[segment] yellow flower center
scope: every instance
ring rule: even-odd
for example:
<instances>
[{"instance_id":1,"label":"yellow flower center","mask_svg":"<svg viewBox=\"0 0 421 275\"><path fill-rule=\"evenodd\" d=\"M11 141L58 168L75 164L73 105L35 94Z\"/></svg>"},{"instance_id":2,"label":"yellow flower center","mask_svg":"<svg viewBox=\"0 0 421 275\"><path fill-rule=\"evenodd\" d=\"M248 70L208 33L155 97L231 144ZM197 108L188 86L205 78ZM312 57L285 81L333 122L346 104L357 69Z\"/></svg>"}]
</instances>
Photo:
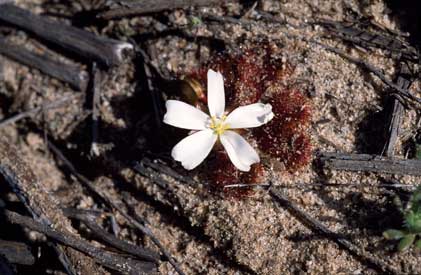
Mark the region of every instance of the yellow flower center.
<instances>
[{"instance_id":1,"label":"yellow flower center","mask_svg":"<svg viewBox=\"0 0 421 275\"><path fill-rule=\"evenodd\" d=\"M219 136L223 134L223 133L231 127L228 126L230 125L225 123L226 116L224 115L223 114L222 118L211 117L211 121L210 128L211 129Z\"/></svg>"}]
</instances>

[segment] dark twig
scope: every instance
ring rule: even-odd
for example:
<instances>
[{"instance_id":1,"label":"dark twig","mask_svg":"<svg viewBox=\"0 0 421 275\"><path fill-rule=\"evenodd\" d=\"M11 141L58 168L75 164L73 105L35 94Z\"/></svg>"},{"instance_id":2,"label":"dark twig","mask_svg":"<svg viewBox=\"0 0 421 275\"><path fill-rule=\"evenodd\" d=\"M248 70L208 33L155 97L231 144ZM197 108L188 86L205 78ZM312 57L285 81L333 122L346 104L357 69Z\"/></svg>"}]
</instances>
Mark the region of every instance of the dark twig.
<instances>
[{"instance_id":1,"label":"dark twig","mask_svg":"<svg viewBox=\"0 0 421 275\"><path fill-rule=\"evenodd\" d=\"M421 105L421 99L412 94L408 90L401 87L386 77L381 71L381 70L370 64L362 60L351 56L347 54L341 50L324 44L314 39L305 37L303 36L290 34L285 31L279 30L281 32L285 34L289 38L294 39L298 39L304 41L308 43L315 44L327 50L335 53L357 65L362 67L375 75L383 82L390 87L395 91L401 96L417 103ZM202 18L206 20L219 22L226 23L238 24L246 26L256 24L256 21L252 20L244 19L238 19L233 17L227 16L216 16L209 14L202 14Z\"/></svg>"},{"instance_id":2,"label":"dark twig","mask_svg":"<svg viewBox=\"0 0 421 275\"><path fill-rule=\"evenodd\" d=\"M10 264L5 257L4 257L0 255L0 274L5 275L15 275L15 273L12 268ZM1 3L1 0L0 1Z\"/></svg>"},{"instance_id":3,"label":"dark twig","mask_svg":"<svg viewBox=\"0 0 421 275\"><path fill-rule=\"evenodd\" d=\"M32 117L39 113L40 112L49 110L61 107L66 104L68 104L77 97L67 96L55 101L51 102L39 107L23 112L22 112L4 120L0 121L0 128L2 128L8 125L16 122L20 120L28 117Z\"/></svg>"},{"instance_id":4,"label":"dark twig","mask_svg":"<svg viewBox=\"0 0 421 275\"><path fill-rule=\"evenodd\" d=\"M393 106L392 111L390 115L389 122L389 136L384 148L384 155L387 157L393 157L394 153L395 146L399 136L401 121L402 123L402 117L404 114L404 107L402 103L395 97L393 100ZM412 83L407 79L410 74L409 69L406 64L402 64L397 80L397 85L404 89L408 89Z\"/></svg>"},{"instance_id":5,"label":"dark twig","mask_svg":"<svg viewBox=\"0 0 421 275\"><path fill-rule=\"evenodd\" d=\"M131 211L132 210L133 215L136 222L136 228L140 230L140 231L151 239L154 244L158 247L161 252L168 260L173 266L180 275L183 275L184 273L178 266L178 265L173 259L171 255L162 244L159 240L146 225L147 224L146 222L143 218L136 214L136 212L132 207ZM128 195L129 194L125 193L123 199L128 207L131 207L131 205L128 201ZM173 263L170 262L173 261Z\"/></svg>"},{"instance_id":6,"label":"dark twig","mask_svg":"<svg viewBox=\"0 0 421 275\"><path fill-rule=\"evenodd\" d=\"M52 60L49 56L45 55L39 55L31 52L22 47L16 45L12 45L6 42L5 39L0 37L0 53L7 57L12 59L27 66L35 68L48 75L69 84L73 88L84 92L87 86L88 78L86 72L77 67Z\"/></svg>"},{"instance_id":7,"label":"dark twig","mask_svg":"<svg viewBox=\"0 0 421 275\"><path fill-rule=\"evenodd\" d=\"M117 211L131 224L136 228L152 239L155 244L159 247L161 251L166 257L170 263L174 268L179 275L184 275L184 273L181 269L178 264L169 253L167 253L163 246L160 243L153 234L151 230L140 223L134 218L127 214L125 210L124 210L114 202L104 195L85 177L79 173L74 166L63 154L55 145L50 142L49 141L48 146L78 180L92 193L97 197L98 197L109 207Z\"/></svg>"},{"instance_id":8,"label":"dark twig","mask_svg":"<svg viewBox=\"0 0 421 275\"><path fill-rule=\"evenodd\" d=\"M355 256L361 259L365 262L379 270L388 274L399 274L400 272L394 267L387 264L381 260L369 254L358 247L351 242L340 235L332 231L319 221L308 214L302 210L297 206L290 200L280 191L270 187L269 192L273 199L282 207L286 209L306 226L310 229L325 236L350 252Z\"/></svg>"},{"instance_id":9,"label":"dark twig","mask_svg":"<svg viewBox=\"0 0 421 275\"><path fill-rule=\"evenodd\" d=\"M388 33L382 30L382 33L367 31L368 27L379 28L374 25L366 23L360 24L356 22L341 22L324 19L319 19L311 23L325 27L329 32L333 36L360 46L367 48L371 47L384 49L395 55L411 61L414 61L418 59L418 54L414 48L407 43L400 39L396 33L392 36Z\"/></svg>"},{"instance_id":10,"label":"dark twig","mask_svg":"<svg viewBox=\"0 0 421 275\"><path fill-rule=\"evenodd\" d=\"M0 6L0 21L16 26L30 32L47 41L57 45L65 50L75 54L90 61L95 61L103 65L108 66L116 65L122 61L122 54L123 50L133 48L131 44L103 37L98 36L90 32L67 25L62 22L53 21L31 13L30 12L10 4L4 4Z\"/></svg>"},{"instance_id":11,"label":"dark twig","mask_svg":"<svg viewBox=\"0 0 421 275\"><path fill-rule=\"evenodd\" d=\"M98 15L98 17L108 20L113 19L124 17L141 15L160 12L162 11L201 6L217 6L228 2L232 2L232 0L153 0L131 1L127 1L122 0L118 1L113 1L119 3L122 7L115 8L104 12Z\"/></svg>"},{"instance_id":12,"label":"dark twig","mask_svg":"<svg viewBox=\"0 0 421 275\"><path fill-rule=\"evenodd\" d=\"M386 158L374 155L360 154L331 153L325 152L320 154L319 158L325 168L338 170L357 171L373 172L393 174L421 176L421 160L413 159L406 159Z\"/></svg>"},{"instance_id":13,"label":"dark twig","mask_svg":"<svg viewBox=\"0 0 421 275\"><path fill-rule=\"evenodd\" d=\"M283 184L272 185L268 183L254 184L235 184L225 185L224 188L250 188L250 187L258 189L262 189L266 190L270 188L281 189L303 189L308 190L312 189L329 188L333 188L342 189L345 187L350 187L365 188L369 187L376 188L388 188L386 189L395 188L395 189L402 188L410 188L414 189L419 185L415 184L411 184L389 183L371 184L355 183L337 183L321 182L317 182L299 183L299 182L292 185L281 185Z\"/></svg>"},{"instance_id":14,"label":"dark twig","mask_svg":"<svg viewBox=\"0 0 421 275\"><path fill-rule=\"evenodd\" d=\"M69 220L63 216L61 211L58 206L58 202L49 194L37 180L31 169L19 158L16 152L17 150L6 141L0 137L0 173L4 178L6 182L17 196L31 215L46 226L54 225L57 230L61 230L67 232L71 226ZM91 258L87 257L79 252L75 250L55 244L51 244L57 254L60 261L68 274L72 275L81 273L100 274L105 271L101 267L96 267Z\"/></svg>"},{"instance_id":15,"label":"dark twig","mask_svg":"<svg viewBox=\"0 0 421 275\"><path fill-rule=\"evenodd\" d=\"M63 212L67 217L78 220L84 223L91 231L93 235L97 238L102 240L108 244L122 251L144 260L153 262L157 263L159 259L159 255L149 250L131 244L125 241L119 239L105 230L96 223L95 223L93 215L87 215L85 211L81 211L78 209L72 209L68 208Z\"/></svg>"},{"instance_id":16,"label":"dark twig","mask_svg":"<svg viewBox=\"0 0 421 275\"><path fill-rule=\"evenodd\" d=\"M160 104L162 100L161 101L159 94L158 96L158 91L153 83L153 77L150 66L151 62L148 55L147 54L144 50L139 48L137 51L141 57L143 61L143 64L144 74L146 78L147 89L151 95L155 118L156 125L158 129L162 127L162 122L163 112Z\"/></svg>"},{"instance_id":17,"label":"dark twig","mask_svg":"<svg viewBox=\"0 0 421 275\"><path fill-rule=\"evenodd\" d=\"M321 43L316 41L311 40L311 42L315 43L329 51L333 52L357 65L361 66L378 77L380 80L390 87L394 89L397 93L403 97L413 101L421 105L421 99L415 96L406 89L403 88L389 79L382 73L380 69L360 59L351 56L345 53L341 50Z\"/></svg>"},{"instance_id":18,"label":"dark twig","mask_svg":"<svg viewBox=\"0 0 421 275\"><path fill-rule=\"evenodd\" d=\"M155 272L155 264L148 262L137 261L129 258L125 258L119 255L104 251L104 250L96 247L81 239L76 238L69 234L55 230L28 217L23 216L11 211L5 210L4 215L8 222L19 225L44 234L48 237L64 245L69 246L82 252L88 255L100 264L117 271L130 274L149 274Z\"/></svg>"},{"instance_id":19,"label":"dark twig","mask_svg":"<svg viewBox=\"0 0 421 275\"><path fill-rule=\"evenodd\" d=\"M35 263L35 259L31 252L29 247L26 244L18 242L2 240L0 240L0 256L4 256L7 260L9 262L13 264L28 265L32 265Z\"/></svg>"},{"instance_id":20,"label":"dark twig","mask_svg":"<svg viewBox=\"0 0 421 275\"><path fill-rule=\"evenodd\" d=\"M99 151L97 141L98 143L99 129L99 124L100 114L99 110L100 104L100 91L101 91L100 87L101 83L101 73L98 69L95 61L92 65L92 73L91 71L92 79L92 135L91 150L91 154L96 155L94 156L99 156Z\"/></svg>"}]
</instances>

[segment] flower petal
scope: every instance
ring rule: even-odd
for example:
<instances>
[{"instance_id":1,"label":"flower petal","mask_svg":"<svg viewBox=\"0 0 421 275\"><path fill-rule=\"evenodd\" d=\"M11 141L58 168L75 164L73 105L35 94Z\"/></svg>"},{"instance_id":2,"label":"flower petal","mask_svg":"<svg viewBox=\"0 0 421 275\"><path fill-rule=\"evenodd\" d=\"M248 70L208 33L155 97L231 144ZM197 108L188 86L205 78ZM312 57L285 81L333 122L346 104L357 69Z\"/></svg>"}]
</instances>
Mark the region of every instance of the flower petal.
<instances>
[{"instance_id":1,"label":"flower petal","mask_svg":"<svg viewBox=\"0 0 421 275\"><path fill-rule=\"evenodd\" d=\"M183 167L188 170L194 169L196 167L207 157L214 145L217 139L217 135L210 129L200 131L188 136L175 145L172 150L171 155L176 161L180 161Z\"/></svg>"},{"instance_id":2,"label":"flower petal","mask_svg":"<svg viewBox=\"0 0 421 275\"><path fill-rule=\"evenodd\" d=\"M267 123L275 116L272 111L272 107L270 104L256 103L250 105L242 106L237 108L228 115L225 121L225 123L229 125L229 128L235 129L240 128L248 128L257 127Z\"/></svg>"},{"instance_id":3,"label":"flower petal","mask_svg":"<svg viewBox=\"0 0 421 275\"><path fill-rule=\"evenodd\" d=\"M221 118L224 113L225 109L225 101L224 82L222 74L214 71L210 69L207 73L207 83L208 105L209 111L211 115L216 117Z\"/></svg>"},{"instance_id":4,"label":"flower petal","mask_svg":"<svg viewBox=\"0 0 421 275\"><path fill-rule=\"evenodd\" d=\"M239 170L247 172L250 170L250 166L251 164L260 162L260 159L257 153L247 141L237 133L233 131L225 131L220 137L221 142L227 152L229 157L232 162Z\"/></svg>"},{"instance_id":5,"label":"flower petal","mask_svg":"<svg viewBox=\"0 0 421 275\"><path fill-rule=\"evenodd\" d=\"M208 115L200 110L192 106L181 101L173 100L167 100L166 105L167 111L163 119L164 123L177 127L185 129L196 130L202 130L206 129L210 119Z\"/></svg>"}]
</instances>

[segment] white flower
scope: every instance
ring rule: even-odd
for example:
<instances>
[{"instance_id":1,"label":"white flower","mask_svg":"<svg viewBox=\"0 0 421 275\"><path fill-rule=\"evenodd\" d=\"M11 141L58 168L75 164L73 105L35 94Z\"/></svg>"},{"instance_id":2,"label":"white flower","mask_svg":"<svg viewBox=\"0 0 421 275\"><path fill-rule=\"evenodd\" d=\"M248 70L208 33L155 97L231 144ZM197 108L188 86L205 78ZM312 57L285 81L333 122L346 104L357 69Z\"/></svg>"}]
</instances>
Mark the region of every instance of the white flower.
<instances>
[{"instance_id":1,"label":"white flower","mask_svg":"<svg viewBox=\"0 0 421 275\"><path fill-rule=\"evenodd\" d=\"M241 171L249 171L251 165L260 161L258 154L246 140L237 133L230 129L250 128L260 126L270 121L274 115L270 104L257 103L239 107L234 110L228 115L225 114L225 97L223 75L210 69L207 74L208 88L208 105L210 116L202 111L192 106L180 101L174 100L168 100L166 103L167 112L164 117L164 123L177 127L197 131L180 141L172 150L171 154L174 159L181 162L184 168L190 170L195 168L207 157L217 140L221 142L233 164Z\"/></svg>"}]
</instances>

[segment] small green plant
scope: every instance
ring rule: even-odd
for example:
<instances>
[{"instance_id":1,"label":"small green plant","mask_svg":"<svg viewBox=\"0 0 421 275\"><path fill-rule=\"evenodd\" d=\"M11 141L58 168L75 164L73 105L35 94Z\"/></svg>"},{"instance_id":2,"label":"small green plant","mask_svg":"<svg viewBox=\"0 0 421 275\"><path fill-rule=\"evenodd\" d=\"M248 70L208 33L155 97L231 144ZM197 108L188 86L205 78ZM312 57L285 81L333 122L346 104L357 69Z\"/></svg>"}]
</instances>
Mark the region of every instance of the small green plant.
<instances>
[{"instance_id":1,"label":"small green plant","mask_svg":"<svg viewBox=\"0 0 421 275\"><path fill-rule=\"evenodd\" d=\"M410 199L405 208L403 208L400 199L396 198L395 202L403 215L404 221L404 228L400 230L392 229L386 230L383 234L384 237L389 240L399 240L398 251L403 251L407 249L414 243L417 249L421 249L421 187L420 185L414 192L411 196Z\"/></svg>"},{"instance_id":2,"label":"small green plant","mask_svg":"<svg viewBox=\"0 0 421 275\"><path fill-rule=\"evenodd\" d=\"M191 16L190 20L190 24L195 27L201 25L203 23L201 18L196 16Z\"/></svg>"},{"instance_id":3,"label":"small green plant","mask_svg":"<svg viewBox=\"0 0 421 275\"><path fill-rule=\"evenodd\" d=\"M415 145L415 149L416 147L415 152L416 150L415 158L421 160L421 143L420 145L419 143Z\"/></svg>"}]
</instances>

